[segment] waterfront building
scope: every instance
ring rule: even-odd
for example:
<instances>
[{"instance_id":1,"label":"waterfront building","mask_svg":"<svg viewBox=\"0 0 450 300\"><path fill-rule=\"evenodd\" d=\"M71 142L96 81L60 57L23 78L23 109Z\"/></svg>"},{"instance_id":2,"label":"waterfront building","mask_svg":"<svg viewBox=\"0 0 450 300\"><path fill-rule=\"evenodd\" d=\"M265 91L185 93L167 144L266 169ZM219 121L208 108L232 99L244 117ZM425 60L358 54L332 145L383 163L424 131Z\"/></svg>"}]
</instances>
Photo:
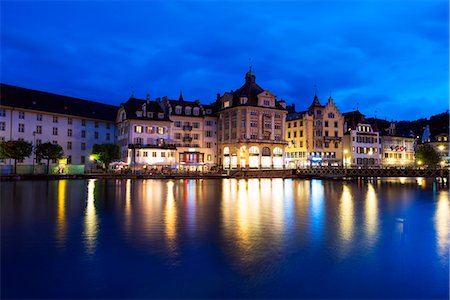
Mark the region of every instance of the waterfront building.
<instances>
[{"instance_id":1,"label":"waterfront building","mask_svg":"<svg viewBox=\"0 0 450 300\"><path fill-rule=\"evenodd\" d=\"M217 101L218 111L218 163L226 169L247 168L255 169L260 168L284 168L284 149L286 145L285 135L286 103L282 100L278 101L275 95L259 86L256 82L256 76L250 69L245 76L245 82L238 90L224 93Z\"/></svg>"},{"instance_id":2,"label":"waterfront building","mask_svg":"<svg viewBox=\"0 0 450 300\"><path fill-rule=\"evenodd\" d=\"M216 119L212 106L202 104L198 101L185 101L181 94L178 100L171 100L166 97L158 98L154 101L138 99L133 97L121 105L117 113L118 141L121 148L122 160L126 162L134 169L167 167L193 171L203 171L216 164Z\"/></svg>"},{"instance_id":3,"label":"waterfront building","mask_svg":"<svg viewBox=\"0 0 450 300\"><path fill-rule=\"evenodd\" d=\"M357 110L343 114L345 119L344 128L345 128L344 139L343 161L345 166L368 167L380 166L381 155L380 136L376 124L371 124L365 120L365 116Z\"/></svg>"},{"instance_id":4,"label":"waterfront building","mask_svg":"<svg viewBox=\"0 0 450 300\"><path fill-rule=\"evenodd\" d=\"M55 168L59 163L61 171L68 172L84 172L85 167L90 164L89 158L94 144L115 143L116 132L114 123L117 110L116 106L50 93L23 88L5 84L1 84L0 113L0 140L4 141L13 140L24 140L32 143L33 147L42 143L49 142L60 145L64 151L65 159L58 161L52 161L51 166ZM40 161L37 161L33 153L30 157L18 162L18 172L29 173L43 169L39 167ZM14 163L9 160L2 160L0 164L7 168Z\"/></svg>"},{"instance_id":5,"label":"waterfront building","mask_svg":"<svg viewBox=\"0 0 450 300\"><path fill-rule=\"evenodd\" d=\"M315 95L313 101L308 110L301 112L295 112L295 106L292 106L292 111L288 114L287 119L286 139L288 143L286 150L286 162L287 166L293 168L314 165L329 165L333 166L342 165L342 151L343 125L344 118L331 97L327 101L326 105L321 105L317 95Z\"/></svg>"},{"instance_id":6,"label":"waterfront building","mask_svg":"<svg viewBox=\"0 0 450 300\"><path fill-rule=\"evenodd\" d=\"M440 133L433 136L430 143L440 155L442 160L441 165L449 164L450 160L449 139L449 134L447 133Z\"/></svg>"},{"instance_id":7,"label":"waterfront building","mask_svg":"<svg viewBox=\"0 0 450 300\"><path fill-rule=\"evenodd\" d=\"M406 137L391 135L383 135L380 137L381 141L381 165L386 166L410 166L415 164L415 154L416 138L410 137Z\"/></svg>"},{"instance_id":8,"label":"waterfront building","mask_svg":"<svg viewBox=\"0 0 450 300\"><path fill-rule=\"evenodd\" d=\"M117 116L116 122L118 132L117 141L120 147L121 156L121 160L127 163L131 169L153 167L172 167L175 163L176 148L171 139L171 121L168 115L158 103L154 101L138 99L133 96L126 102L121 104L116 114Z\"/></svg>"}]
</instances>

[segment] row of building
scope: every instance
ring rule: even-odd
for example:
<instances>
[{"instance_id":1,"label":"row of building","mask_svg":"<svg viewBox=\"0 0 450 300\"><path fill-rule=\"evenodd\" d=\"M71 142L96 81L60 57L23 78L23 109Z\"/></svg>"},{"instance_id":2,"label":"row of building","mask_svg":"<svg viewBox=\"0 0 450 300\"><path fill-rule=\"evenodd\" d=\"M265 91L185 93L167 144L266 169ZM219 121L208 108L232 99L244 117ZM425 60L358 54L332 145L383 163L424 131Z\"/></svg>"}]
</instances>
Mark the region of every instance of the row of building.
<instances>
[{"instance_id":1,"label":"row of building","mask_svg":"<svg viewBox=\"0 0 450 300\"><path fill-rule=\"evenodd\" d=\"M367 121L359 111L341 113L331 97L322 105L316 94L311 105L304 111L297 112L294 105L286 106L285 101L279 99L271 92L260 87L256 82L256 76L251 70L245 74L245 82L239 89L219 95L212 104L184 100L182 95L176 100L165 97L153 99L137 99L133 95L119 107L95 102L2 84L0 103L0 140L29 140L34 146L49 141L62 146L66 157L61 163L68 166L89 166L89 157L94 144L116 143L120 146L121 160L128 168L139 169L169 168L193 171L204 171L217 166L225 169L248 168L293 168L313 165L348 166L411 165L415 163L414 153L416 137L395 136L395 125L385 131L378 130L376 123ZM33 156L18 163L24 166L39 164ZM2 160L2 165L11 165L10 161ZM448 141L443 146L448 152Z\"/></svg>"}]
</instances>

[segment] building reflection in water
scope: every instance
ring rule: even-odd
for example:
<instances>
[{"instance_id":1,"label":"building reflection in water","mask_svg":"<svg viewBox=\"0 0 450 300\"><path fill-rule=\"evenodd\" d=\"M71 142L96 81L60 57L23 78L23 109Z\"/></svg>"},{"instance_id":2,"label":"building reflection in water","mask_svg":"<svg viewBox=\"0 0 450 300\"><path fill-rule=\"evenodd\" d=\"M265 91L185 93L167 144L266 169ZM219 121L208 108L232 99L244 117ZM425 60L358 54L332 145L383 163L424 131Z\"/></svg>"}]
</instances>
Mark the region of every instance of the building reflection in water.
<instances>
[{"instance_id":1,"label":"building reflection in water","mask_svg":"<svg viewBox=\"0 0 450 300\"><path fill-rule=\"evenodd\" d=\"M367 192L365 202L365 228L367 236L367 240L369 244L369 246L373 246L377 239L378 221L378 201L376 192L374 187L372 183L367 183Z\"/></svg>"},{"instance_id":2,"label":"building reflection in water","mask_svg":"<svg viewBox=\"0 0 450 300\"><path fill-rule=\"evenodd\" d=\"M197 194L197 190L203 190L203 180L196 180L192 179L188 180L186 179L184 182L184 204L186 208L187 212L186 216L187 222L188 232L191 236L195 234L196 228L196 210Z\"/></svg>"},{"instance_id":3,"label":"building reflection in water","mask_svg":"<svg viewBox=\"0 0 450 300\"><path fill-rule=\"evenodd\" d=\"M177 240L176 242L177 234L177 212L174 194L174 182L171 180L167 182L167 195L166 202L164 210L164 216L165 234L168 250L168 254L172 256L177 255Z\"/></svg>"},{"instance_id":4,"label":"building reflection in water","mask_svg":"<svg viewBox=\"0 0 450 300\"><path fill-rule=\"evenodd\" d=\"M66 184L67 180L58 180L58 197L57 218L56 239L56 243L58 248L65 248L67 230L66 211Z\"/></svg>"},{"instance_id":5,"label":"building reflection in water","mask_svg":"<svg viewBox=\"0 0 450 300\"><path fill-rule=\"evenodd\" d=\"M89 179L88 182L87 200L87 204L85 212L84 225L84 240L86 252L89 255L93 255L96 249L98 232L98 219L95 204L95 191L96 179Z\"/></svg>"},{"instance_id":6,"label":"building reflection in water","mask_svg":"<svg viewBox=\"0 0 450 300\"><path fill-rule=\"evenodd\" d=\"M125 195L124 216L124 225L125 237L129 237L129 235L132 229L131 227L132 223L132 215L131 196L131 192L132 194L131 187L131 179L127 179L125 185Z\"/></svg>"},{"instance_id":7,"label":"building reflection in water","mask_svg":"<svg viewBox=\"0 0 450 300\"><path fill-rule=\"evenodd\" d=\"M437 202L437 206L435 215L434 219L437 236L436 237L437 247L439 256L444 260L448 260L449 256L449 235L450 231L449 228L450 224L449 193L448 191L440 191L438 197Z\"/></svg>"},{"instance_id":8,"label":"building reflection in water","mask_svg":"<svg viewBox=\"0 0 450 300\"><path fill-rule=\"evenodd\" d=\"M345 257L351 245L354 231L354 200L351 192L351 188L348 185L344 184L340 201L339 206L339 228L341 240L342 249L342 253Z\"/></svg>"},{"instance_id":9,"label":"building reflection in water","mask_svg":"<svg viewBox=\"0 0 450 300\"><path fill-rule=\"evenodd\" d=\"M316 180L312 179L310 183L311 186L310 191L310 209L311 225L311 229L313 240L317 240L322 239L323 235L324 225L324 200L324 188L322 180Z\"/></svg>"}]
</instances>

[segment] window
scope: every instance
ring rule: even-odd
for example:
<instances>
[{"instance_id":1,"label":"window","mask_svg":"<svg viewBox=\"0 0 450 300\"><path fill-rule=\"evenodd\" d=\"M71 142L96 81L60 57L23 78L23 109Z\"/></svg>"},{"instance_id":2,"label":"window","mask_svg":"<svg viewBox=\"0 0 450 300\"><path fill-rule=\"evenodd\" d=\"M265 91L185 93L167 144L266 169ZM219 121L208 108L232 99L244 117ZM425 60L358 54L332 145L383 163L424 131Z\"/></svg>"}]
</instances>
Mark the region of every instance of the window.
<instances>
[{"instance_id":1,"label":"window","mask_svg":"<svg viewBox=\"0 0 450 300\"><path fill-rule=\"evenodd\" d=\"M165 152L161 152L161 157L165 157Z\"/></svg>"},{"instance_id":2,"label":"window","mask_svg":"<svg viewBox=\"0 0 450 300\"><path fill-rule=\"evenodd\" d=\"M158 117L159 119L163 119L164 117L164 113L158 113Z\"/></svg>"},{"instance_id":3,"label":"window","mask_svg":"<svg viewBox=\"0 0 450 300\"><path fill-rule=\"evenodd\" d=\"M207 148L211 148L211 142L207 142L206 145Z\"/></svg>"},{"instance_id":4,"label":"window","mask_svg":"<svg viewBox=\"0 0 450 300\"><path fill-rule=\"evenodd\" d=\"M86 132L87 131L83 130L81 132L81 137L84 138L86 137Z\"/></svg>"},{"instance_id":5,"label":"window","mask_svg":"<svg viewBox=\"0 0 450 300\"><path fill-rule=\"evenodd\" d=\"M175 121L175 127L181 127L181 122L179 121Z\"/></svg>"},{"instance_id":6,"label":"window","mask_svg":"<svg viewBox=\"0 0 450 300\"><path fill-rule=\"evenodd\" d=\"M84 120L81 120L81 124L82 126L86 126L86 120L82 119Z\"/></svg>"},{"instance_id":7,"label":"window","mask_svg":"<svg viewBox=\"0 0 450 300\"><path fill-rule=\"evenodd\" d=\"M287 126L289 128L291 128L291 123L288 123Z\"/></svg>"},{"instance_id":8,"label":"window","mask_svg":"<svg viewBox=\"0 0 450 300\"><path fill-rule=\"evenodd\" d=\"M270 100L264 100L264 105L266 106L270 106Z\"/></svg>"},{"instance_id":9,"label":"window","mask_svg":"<svg viewBox=\"0 0 450 300\"><path fill-rule=\"evenodd\" d=\"M5 131L5 127L6 123L4 122L0 122L0 131Z\"/></svg>"},{"instance_id":10,"label":"window","mask_svg":"<svg viewBox=\"0 0 450 300\"><path fill-rule=\"evenodd\" d=\"M25 112L19 112L19 119L25 119Z\"/></svg>"},{"instance_id":11,"label":"window","mask_svg":"<svg viewBox=\"0 0 450 300\"><path fill-rule=\"evenodd\" d=\"M25 124L21 123L19 123L18 126L18 132L24 132L25 126Z\"/></svg>"},{"instance_id":12,"label":"window","mask_svg":"<svg viewBox=\"0 0 450 300\"><path fill-rule=\"evenodd\" d=\"M134 138L134 144L143 144L143 138Z\"/></svg>"},{"instance_id":13,"label":"window","mask_svg":"<svg viewBox=\"0 0 450 300\"><path fill-rule=\"evenodd\" d=\"M181 106L177 106L175 109L175 113L177 114L181 114L181 110L182 110Z\"/></svg>"},{"instance_id":14,"label":"window","mask_svg":"<svg viewBox=\"0 0 450 300\"><path fill-rule=\"evenodd\" d=\"M288 132L288 139L292 138L291 137L291 132Z\"/></svg>"},{"instance_id":15,"label":"window","mask_svg":"<svg viewBox=\"0 0 450 300\"><path fill-rule=\"evenodd\" d=\"M154 132L154 131L153 127L149 126L147 127L146 128L146 132L149 134L153 134Z\"/></svg>"},{"instance_id":16,"label":"window","mask_svg":"<svg viewBox=\"0 0 450 300\"><path fill-rule=\"evenodd\" d=\"M98 128L99 127L99 123L96 121L94 124L95 128Z\"/></svg>"},{"instance_id":17,"label":"window","mask_svg":"<svg viewBox=\"0 0 450 300\"><path fill-rule=\"evenodd\" d=\"M53 127L52 134L54 135L58 135L58 127Z\"/></svg>"},{"instance_id":18,"label":"window","mask_svg":"<svg viewBox=\"0 0 450 300\"><path fill-rule=\"evenodd\" d=\"M251 110L250 115L256 116L257 114L257 112L256 111L252 111Z\"/></svg>"},{"instance_id":19,"label":"window","mask_svg":"<svg viewBox=\"0 0 450 300\"><path fill-rule=\"evenodd\" d=\"M137 133L142 133L143 131L143 126L138 126L137 124L134 128L134 132Z\"/></svg>"},{"instance_id":20,"label":"window","mask_svg":"<svg viewBox=\"0 0 450 300\"><path fill-rule=\"evenodd\" d=\"M42 144L42 140L40 139L36 139L36 146Z\"/></svg>"},{"instance_id":21,"label":"window","mask_svg":"<svg viewBox=\"0 0 450 300\"><path fill-rule=\"evenodd\" d=\"M298 133L300 133L300 137L303 137L303 131L302 130Z\"/></svg>"},{"instance_id":22,"label":"window","mask_svg":"<svg viewBox=\"0 0 450 300\"><path fill-rule=\"evenodd\" d=\"M42 134L42 126L38 125L36 127L36 133L38 134Z\"/></svg>"},{"instance_id":23,"label":"window","mask_svg":"<svg viewBox=\"0 0 450 300\"><path fill-rule=\"evenodd\" d=\"M335 117L334 113L330 112L328 115L329 118L334 118Z\"/></svg>"},{"instance_id":24,"label":"window","mask_svg":"<svg viewBox=\"0 0 450 300\"><path fill-rule=\"evenodd\" d=\"M82 142L84 143L81 143L81 150L86 150L86 143Z\"/></svg>"},{"instance_id":25,"label":"window","mask_svg":"<svg viewBox=\"0 0 450 300\"><path fill-rule=\"evenodd\" d=\"M208 120L206 122L205 120L205 125L208 126L212 126L212 121Z\"/></svg>"},{"instance_id":26,"label":"window","mask_svg":"<svg viewBox=\"0 0 450 300\"><path fill-rule=\"evenodd\" d=\"M175 133L175 139L181 139L181 133Z\"/></svg>"},{"instance_id":27,"label":"window","mask_svg":"<svg viewBox=\"0 0 450 300\"><path fill-rule=\"evenodd\" d=\"M152 157L157 157L157 152L152 152Z\"/></svg>"},{"instance_id":28,"label":"window","mask_svg":"<svg viewBox=\"0 0 450 300\"><path fill-rule=\"evenodd\" d=\"M275 123L275 129L281 129L281 124L277 123ZM295 126L294 125L294 127L295 127Z\"/></svg>"},{"instance_id":29,"label":"window","mask_svg":"<svg viewBox=\"0 0 450 300\"><path fill-rule=\"evenodd\" d=\"M73 121L72 118L68 118L68 125L72 125Z\"/></svg>"},{"instance_id":30,"label":"window","mask_svg":"<svg viewBox=\"0 0 450 300\"><path fill-rule=\"evenodd\" d=\"M338 122L336 120L334 123L334 127L337 128L338 128Z\"/></svg>"},{"instance_id":31,"label":"window","mask_svg":"<svg viewBox=\"0 0 450 300\"><path fill-rule=\"evenodd\" d=\"M36 120L38 121L42 121L42 114L37 114Z\"/></svg>"},{"instance_id":32,"label":"window","mask_svg":"<svg viewBox=\"0 0 450 300\"><path fill-rule=\"evenodd\" d=\"M157 133L160 134L164 134L164 127L157 127Z\"/></svg>"},{"instance_id":33,"label":"window","mask_svg":"<svg viewBox=\"0 0 450 300\"><path fill-rule=\"evenodd\" d=\"M337 137L338 137L338 132L336 131L334 131L334 136Z\"/></svg>"},{"instance_id":34,"label":"window","mask_svg":"<svg viewBox=\"0 0 450 300\"><path fill-rule=\"evenodd\" d=\"M69 156L67 156L67 164L71 164L72 162L72 158L69 154Z\"/></svg>"},{"instance_id":35,"label":"window","mask_svg":"<svg viewBox=\"0 0 450 300\"><path fill-rule=\"evenodd\" d=\"M329 136L329 132L326 130L325 132L325 136L328 137Z\"/></svg>"},{"instance_id":36,"label":"window","mask_svg":"<svg viewBox=\"0 0 450 300\"><path fill-rule=\"evenodd\" d=\"M297 136L297 132L295 130L293 133L293 137L296 138Z\"/></svg>"},{"instance_id":37,"label":"window","mask_svg":"<svg viewBox=\"0 0 450 300\"><path fill-rule=\"evenodd\" d=\"M211 137L212 136L212 132L210 131L206 131L205 134L206 137Z\"/></svg>"},{"instance_id":38,"label":"window","mask_svg":"<svg viewBox=\"0 0 450 300\"><path fill-rule=\"evenodd\" d=\"M71 150L72 148L72 143L73 142L69 141L67 143L67 150Z\"/></svg>"},{"instance_id":39,"label":"window","mask_svg":"<svg viewBox=\"0 0 450 300\"><path fill-rule=\"evenodd\" d=\"M94 131L94 138L97 139L98 139L99 135L100 134L96 131L95 133Z\"/></svg>"},{"instance_id":40,"label":"window","mask_svg":"<svg viewBox=\"0 0 450 300\"><path fill-rule=\"evenodd\" d=\"M191 113L191 107L185 107L185 113L186 115L190 115Z\"/></svg>"},{"instance_id":41,"label":"window","mask_svg":"<svg viewBox=\"0 0 450 300\"><path fill-rule=\"evenodd\" d=\"M81 156L80 160L81 164L84 164L85 162L85 156Z\"/></svg>"},{"instance_id":42,"label":"window","mask_svg":"<svg viewBox=\"0 0 450 300\"><path fill-rule=\"evenodd\" d=\"M193 135L193 139L196 140L198 140L199 136L199 134L194 133Z\"/></svg>"},{"instance_id":43,"label":"window","mask_svg":"<svg viewBox=\"0 0 450 300\"><path fill-rule=\"evenodd\" d=\"M58 123L58 117L57 116L53 116L53 123Z\"/></svg>"},{"instance_id":44,"label":"window","mask_svg":"<svg viewBox=\"0 0 450 300\"><path fill-rule=\"evenodd\" d=\"M197 122L193 122L193 124L192 122L193 128L199 128L200 126L201 125Z\"/></svg>"},{"instance_id":45,"label":"window","mask_svg":"<svg viewBox=\"0 0 450 300\"><path fill-rule=\"evenodd\" d=\"M250 122L250 127L256 128L257 126L257 122L253 121Z\"/></svg>"},{"instance_id":46,"label":"window","mask_svg":"<svg viewBox=\"0 0 450 300\"><path fill-rule=\"evenodd\" d=\"M52 144L57 145L58 144L57 140L53 140L52 143Z\"/></svg>"},{"instance_id":47,"label":"window","mask_svg":"<svg viewBox=\"0 0 450 300\"><path fill-rule=\"evenodd\" d=\"M195 115L199 115L199 108L194 108L193 113Z\"/></svg>"},{"instance_id":48,"label":"window","mask_svg":"<svg viewBox=\"0 0 450 300\"><path fill-rule=\"evenodd\" d=\"M110 138L110 133L106 133L106 140L108 140L109 142Z\"/></svg>"},{"instance_id":49,"label":"window","mask_svg":"<svg viewBox=\"0 0 450 300\"><path fill-rule=\"evenodd\" d=\"M325 127L328 127L328 123L329 125L328 121L325 121Z\"/></svg>"},{"instance_id":50,"label":"window","mask_svg":"<svg viewBox=\"0 0 450 300\"><path fill-rule=\"evenodd\" d=\"M68 129L67 132L67 136L70 137L71 137L73 132L72 133L72 129Z\"/></svg>"},{"instance_id":51,"label":"window","mask_svg":"<svg viewBox=\"0 0 450 300\"><path fill-rule=\"evenodd\" d=\"M207 160L210 161L212 160L212 155L210 154L207 155Z\"/></svg>"}]
</instances>

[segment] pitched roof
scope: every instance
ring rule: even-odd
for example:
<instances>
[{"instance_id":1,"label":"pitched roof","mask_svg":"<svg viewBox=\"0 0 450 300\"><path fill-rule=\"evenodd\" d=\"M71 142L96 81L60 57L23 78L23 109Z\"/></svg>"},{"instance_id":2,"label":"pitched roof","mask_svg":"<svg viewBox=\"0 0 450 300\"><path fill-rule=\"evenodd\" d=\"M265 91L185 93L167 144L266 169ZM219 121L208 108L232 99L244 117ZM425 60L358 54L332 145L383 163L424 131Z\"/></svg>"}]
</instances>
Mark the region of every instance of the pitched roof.
<instances>
[{"instance_id":1,"label":"pitched roof","mask_svg":"<svg viewBox=\"0 0 450 300\"><path fill-rule=\"evenodd\" d=\"M166 121L170 121L168 115L166 114L161 106L158 102L154 101L139 99L133 97L129 97L131 98L126 102L121 104L121 105L125 110L128 119L151 120ZM139 117L136 113L143 110L144 105L146 108L146 112L154 112L150 115L148 114L140 116ZM158 113L164 113L164 117L160 119Z\"/></svg>"},{"instance_id":2,"label":"pitched roof","mask_svg":"<svg viewBox=\"0 0 450 300\"><path fill-rule=\"evenodd\" d=\"M316 93L315 95L312 103L309 107L309 109L311 109L315 107L323 107L325 106L321 105L317 95Z\"/></svg>"},{"instance_id":3,"label":"pitched roof","mask_svg":"<svg viewBox=\"0 0 450 300\"><path fill-rule=\"evenodd\" d=\"M108 121L115 121L118 108L117 106L66 96L40 91L23 88L6 84L1 84L0 91L0 104L6 106L33 110L45 112L76 116L85 118L89 118Z\"/></svg>"}]
</instances>

